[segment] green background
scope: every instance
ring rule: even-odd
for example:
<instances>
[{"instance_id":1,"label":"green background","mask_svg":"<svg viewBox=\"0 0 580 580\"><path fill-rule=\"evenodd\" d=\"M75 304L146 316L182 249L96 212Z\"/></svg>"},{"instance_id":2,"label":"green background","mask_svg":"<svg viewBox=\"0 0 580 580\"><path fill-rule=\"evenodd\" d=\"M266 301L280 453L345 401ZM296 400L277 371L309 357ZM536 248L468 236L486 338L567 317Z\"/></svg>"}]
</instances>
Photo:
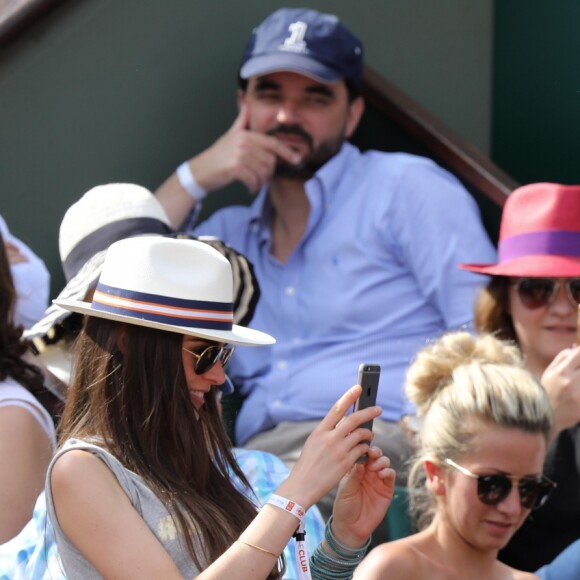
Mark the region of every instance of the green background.
<instances>
[{"instance_id":1,"label":"green background","mask_svg":"<svg viewBox=\"0 0 580 580\"><path fill-rule=\"evenodd\" d=\"M229 127L235 115L236 74L242 50L252 27L280 5L303 6L302 2L275 3L267 0L198 2L191 0L67 0L0 52L0 210L12 231L43 257L52 273L52 296L63 286L57 242L59 223L68 206L94 185L117 181L136 182L154 190L179 163L204 148ZM579 1L537 2L509 0L382 0L311 2L310 7L337 14L364 40L367 62L424 106L466 140L492 155L502 168L522 182L543 179L580 182L578 134L578 34L574 34L578 20ZM374 144L377 132L388 130L370 111L357 138L363 144ZM231 186L231 196L246 202L248 198L240 186ZM210 198L203 208L206 214L215 208Z\"/></svg>"}]
</instances>

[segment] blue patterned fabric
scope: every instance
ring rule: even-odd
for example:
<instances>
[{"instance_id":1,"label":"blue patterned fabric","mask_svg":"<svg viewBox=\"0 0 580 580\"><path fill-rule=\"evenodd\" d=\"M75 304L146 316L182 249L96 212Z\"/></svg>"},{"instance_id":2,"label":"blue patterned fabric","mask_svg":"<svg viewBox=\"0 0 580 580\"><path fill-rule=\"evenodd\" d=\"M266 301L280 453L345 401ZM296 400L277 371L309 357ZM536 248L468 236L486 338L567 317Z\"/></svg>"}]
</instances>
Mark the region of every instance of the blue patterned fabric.
<instances>
[{"instance_id":1,"label":"blue patterned fabric","mask_svg":"<svg viewBox=\"0 0 580 580\"><path fill-rule=\"evenodd\" d=\"M34 508L33 517L21 532L15 538L0 546L0 580L67 580L61 567L52 528L48 522L44 491L39 497ZM290 469L278 458L265 452L235 449L235 455L240 466L253 488L256 497L250 498L259 506L263 505L276 488L286 479ZM324 536L324 522L317 508L313 507L306 514L306 526L308 547L310 555ZM291 580L299 578L294 553L294 540L291 541L284 551L287 569L284 578ZM235 476L234 480L240 491L247 491Z\"/></svg>"},{"instance_id":2,"label":"blue patterned fabric","mask_svg":"<svg viewBox=\"0 0 580 580\"><path fill-rule=\"evenodd\" d=\"M0 580L62 580L66 578L58 560L57 548L52 528L48 522L45 497L43 491L37 500L33 513L33 517L18 535L8 542L0 545Z\"/></svg>"}]
</instances>

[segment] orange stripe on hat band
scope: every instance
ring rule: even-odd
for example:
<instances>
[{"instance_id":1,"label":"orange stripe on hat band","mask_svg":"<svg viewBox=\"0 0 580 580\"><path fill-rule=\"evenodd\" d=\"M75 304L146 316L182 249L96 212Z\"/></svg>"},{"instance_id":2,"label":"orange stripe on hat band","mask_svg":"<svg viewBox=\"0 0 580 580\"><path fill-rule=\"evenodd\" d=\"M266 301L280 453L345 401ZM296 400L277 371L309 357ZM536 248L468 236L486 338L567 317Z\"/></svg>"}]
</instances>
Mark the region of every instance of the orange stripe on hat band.
<instances>
[{"instance_id":1,"label":"orange stripe on hat band","mask_svg":"<svg viewBox=\"0 0 580 580\"><path fill-rule=\"evenodd\" d=\"M233 317L232 304L228 304L209 301L194 301L116 289L99 283L93 297L93 309L162 323L195 328L208 328L228 331L232 329Z\"/></svg>"}]
</instances>

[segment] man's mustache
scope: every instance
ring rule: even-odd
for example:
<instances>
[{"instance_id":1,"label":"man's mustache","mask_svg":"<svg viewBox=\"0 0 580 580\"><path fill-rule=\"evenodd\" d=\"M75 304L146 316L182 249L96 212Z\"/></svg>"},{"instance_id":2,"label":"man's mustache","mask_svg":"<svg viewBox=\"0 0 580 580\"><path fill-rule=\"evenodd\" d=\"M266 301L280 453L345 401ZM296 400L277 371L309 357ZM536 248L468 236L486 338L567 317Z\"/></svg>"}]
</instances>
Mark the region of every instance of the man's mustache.
<instances>
[{"instance_id":1,"label":"man's mustache","mask_svg":"<svg viewBox=\"0 0 580 580\"><path fill-rule=\"evenodd\" d=\"M298 136L299 137L306 141L309 147L312 147L313 143L313 139L303 128L298 125L278 125L266 131L269 136L274 136L282 134Z\"/></svg>"}]
</instances>

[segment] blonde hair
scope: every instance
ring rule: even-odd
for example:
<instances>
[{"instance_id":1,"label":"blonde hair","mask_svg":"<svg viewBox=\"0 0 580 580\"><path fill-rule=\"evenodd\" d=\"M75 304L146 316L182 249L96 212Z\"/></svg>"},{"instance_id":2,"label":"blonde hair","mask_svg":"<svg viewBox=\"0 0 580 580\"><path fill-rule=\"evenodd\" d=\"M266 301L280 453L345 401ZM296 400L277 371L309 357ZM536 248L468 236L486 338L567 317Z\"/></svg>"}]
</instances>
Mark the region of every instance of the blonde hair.
<instances>
[{"instance_id":1,"label":"blonde hair","mask_svg":"<svg viewBox=\"0 0 580 580\"><path fill-rule=\"evenodd\" d=\"M422 424L419 432L417 457L409 472L409 484L412 511L417 517L420 529L433 519L436 508L435 499L427 488L423 465L426 459L442 463L446 457L454 459L469 451L473 438L481 428L481 423L516 429L533 434L541 434L547 442L552 425L552 412L548 398L541 384L524 368L519 349L515 344L502 341L487 333L476 337L465 332L449 333L420 351L407 373L405 389L408 398L416 405Z\"/></svg>"}]
</instances>

